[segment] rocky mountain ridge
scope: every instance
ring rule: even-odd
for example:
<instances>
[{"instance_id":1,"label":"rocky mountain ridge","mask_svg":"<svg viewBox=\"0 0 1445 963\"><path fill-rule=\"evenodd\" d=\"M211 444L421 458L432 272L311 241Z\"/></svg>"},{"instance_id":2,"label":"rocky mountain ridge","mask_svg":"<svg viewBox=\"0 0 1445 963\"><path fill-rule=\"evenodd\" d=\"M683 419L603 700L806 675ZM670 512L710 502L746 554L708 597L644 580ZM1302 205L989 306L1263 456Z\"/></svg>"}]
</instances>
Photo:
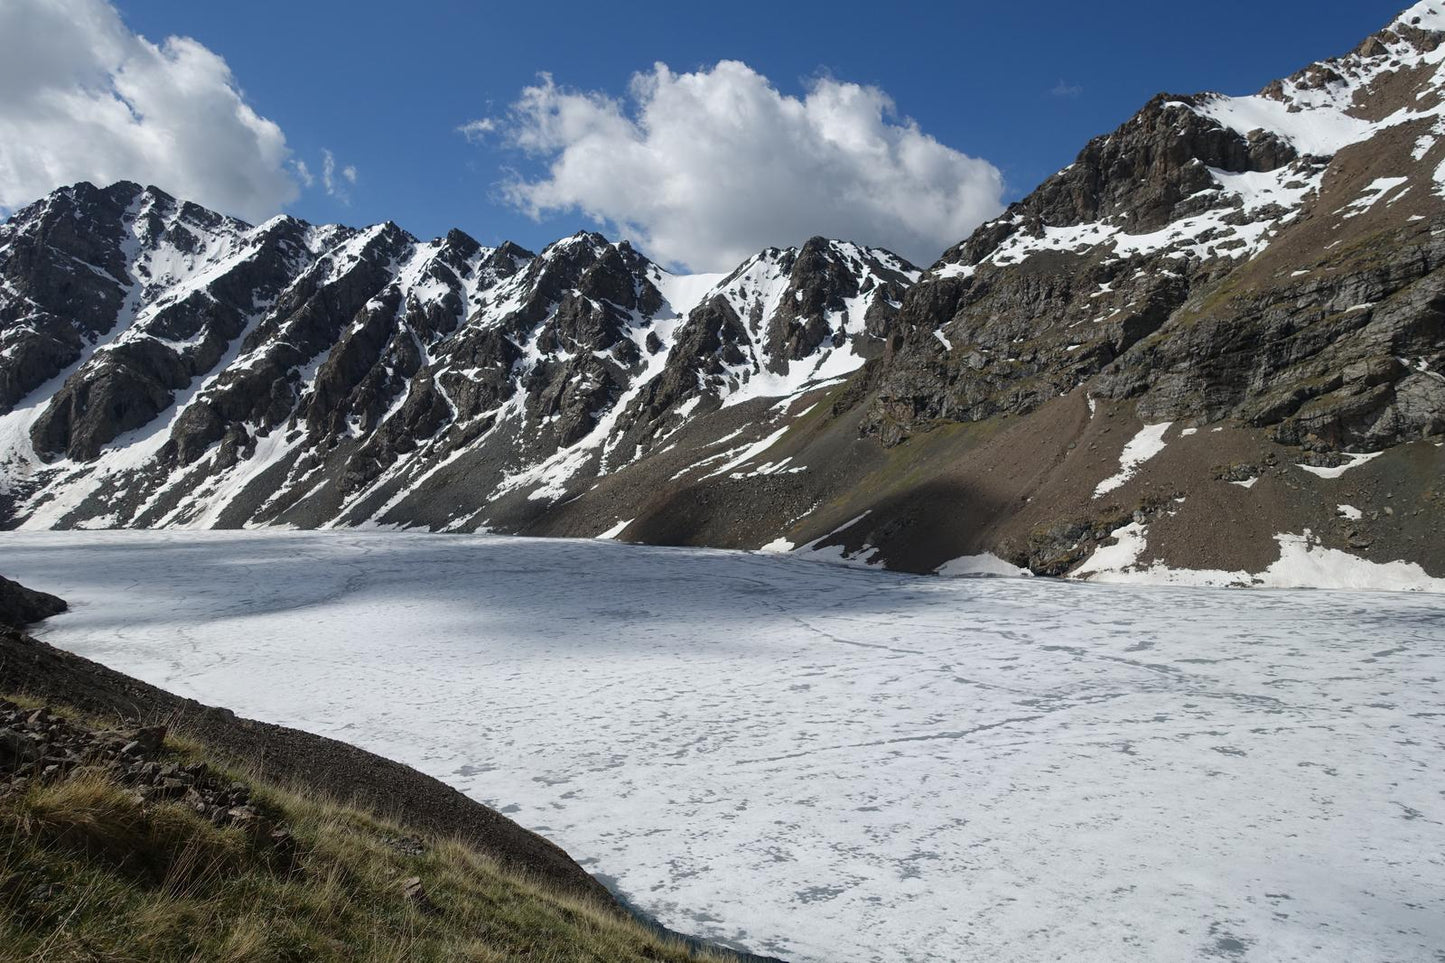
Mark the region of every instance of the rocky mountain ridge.
<instances>
[{"instance_id":1,"label":"rocky mountain ridge","mask_svg":"<svg viewBox=\"0 0 1445 963\"><path fill-rule=\"evenodd\" d=\"M1445 146L1437 143L1445 113L1445 87L1439 74L1442 19L1435 4L1418 4L1346 57L1316 64L1249 97L1159 95L1119 131L1092 141L1073 164L943 257L907 315L916 363L896 365L900 372L929 367L922 355L964 353L969 362L950 365L945 384L912 384L903 375L884 391L892 400L919 399L918 414L938 418L960 409L972 418L1026 409L1097 376L1090 394L1116 400L1135 399L1146 421L1201 416L1207 423L1229 418L1272 429L1282 442L1314 448L1379 448L1440 433L1445 380L1431 370L1440 361L1436 228ZM1004 327L990 322L1001 312L1023 323Z\"/></svg>"},{"instance_id":2,"label":"rocky mountain ridge","mask_svg":"<svg viewBox=\"0 0 1445 963\"><path fill-rule=\"evenodd\" d=\"M622 243L582 232L535 255L510 243L487 249L460 231L423 243L389 222L368 228L317 227L283 216L253 228L133 183L102 188L77 184L19 212L0 231L0 273L5 277L0 369L6 471L13 518L32 524L202 525L283 522L311 525L412 521L407 502L435 476L443 486L464 481L469 493L451 527L474 528L489 501L515 491L542 505L576 491L574 480L607 473L646 454L690 415L846 375L881 343L881 331L919 270L888 253L816 238L799 250L768 249L725 276L674 276Z\"/></svg>"},{"instance_id":3,"label":"rocky mountain ridge","mask_svg":"<svg viewBox=\"0 0 1445 963\"><path fill-rule=\"evenodd\" d=\"M777 550L914 571L1013 572L1214 584L1335 584L1445 588L1445 525L1437 492L1445 411L1445 4L1425 0L1345 55L1315 64L1250 96L1158 95L1120 129L1091 141L1074 162L921 272L886 252L816 238L798 250L766 250L727 276L674 277L625 244L579 233L535 255L510 245L488 250L459 232L423 244L389 223L359 231L278 218L254 229L136 185L69 188L15 215L0 236L0 459L9 525L397 525Z\"/></svg>"}]
</instances>

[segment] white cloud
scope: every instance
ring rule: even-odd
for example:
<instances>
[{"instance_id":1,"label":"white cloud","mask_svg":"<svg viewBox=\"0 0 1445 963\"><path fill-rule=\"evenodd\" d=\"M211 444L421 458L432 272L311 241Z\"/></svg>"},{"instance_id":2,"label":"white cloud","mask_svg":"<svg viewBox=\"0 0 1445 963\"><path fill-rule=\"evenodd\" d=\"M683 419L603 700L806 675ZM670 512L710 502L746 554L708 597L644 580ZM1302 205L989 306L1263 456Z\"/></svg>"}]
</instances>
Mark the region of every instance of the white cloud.
<instances>
[{"instance_id":1,"label":"white cloud","mask_svg":"<svg viewBox=\"0 0 1445 963\"><path fill-rule=\"evenodd\" d=\"M803 99L782 94L765 78L741 62L723 61L710 70L677 75L661 63L632 79L630 104L599 93L564 90L545 74L538 85L526 88L501 126L514 146L547 159L547 175L533 181L519 178L502 187L507 200L533 216L575 209L637 241L656 257L700 270L725 270L766 245L799 243L815 233L885 246L925 264L1002 209L1002 176L992 164L949 148L923 132L912 119L896 117L892 100L877 88L823 78L813 81ZM470 137L494 128L497 122L483 119L461 128Z\"/></svg>"},{"instance_id":2,"label":"white cloud","mask_svg":"<svg viewBox=\"0 0 1445 963\"><path fill-rule=\"evenodd\" d=\"M224 59L193 39L172 36L158 45L128 30L111 4L100 0L0 0L0 208L25 204L62 185L86 179L102 186L123 178L154 184L176 195L253 220L266 218L295 198L309 174L302 165L291 166L283 131L247 105Z\"/></svg>"},{"instance_id":3,"label":"white cloud","mask_svg":"<svg viewBox=\"0 0 1445 963\"><path fill-rule=\"evenodd\" d=\"M456 131L460 133L470 142L476 143L484 139L486 135L496 130L497 125L495 120L491 118L480 118L457 127Z\"/></svg>"},{"instance_id":4,"label":"white cloud","mask_svg":"<svg viewBox=\"0 0 1445 963\"><path fill-rule=\"evenodd\" d=\"M1052 96L1060 98L1075 99L1081 96L1085 90L1081 85L1067 82L1061 78L1059 81L1049 92Z\"/></svg>"},{"instance_id":5,"label":"white cloud","mask_svg":"<svg viewBox=\"0 0 1445 963\"><path fill-rule=\"evenodd\" d=\"M348 187L356 185L359 173L354 165L347 165L338 169L336 160L331 150L323 148L322 184L327 195L334 197L344 204L350 204L351 200Z\"/></svg>"}]
</instances>

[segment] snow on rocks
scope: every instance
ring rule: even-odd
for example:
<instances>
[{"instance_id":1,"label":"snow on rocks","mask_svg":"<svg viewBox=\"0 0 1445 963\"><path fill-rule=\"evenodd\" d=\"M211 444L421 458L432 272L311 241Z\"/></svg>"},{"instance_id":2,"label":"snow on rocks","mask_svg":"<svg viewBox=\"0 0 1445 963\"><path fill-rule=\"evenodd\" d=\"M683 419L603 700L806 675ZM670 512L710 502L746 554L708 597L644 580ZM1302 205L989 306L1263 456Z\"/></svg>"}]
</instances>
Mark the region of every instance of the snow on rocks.
<instances>
[{"instance_id":1,"label":"snow on rocks","mask_svg":"<svg viewBox=\"0 0 1445 963\"><path fill-rule=\"evenodd\" d=\"M1039 253L1101 251L1105 262L1163 252L1168 258L1250 258L1267 248L1282 226L1296 219L1323 186L1328 157L1402 124L1431 122L1431 133L1417 138L1413 158L1421 162L1445 130L1445 81L1439 70L1445 59L1445 45L1418 41L1419 31L1445 32L1436 4L1417 4L1356 52L1311 67L1254 95L1235 96L1213 93L1162 103L1161 110L1189 112L1249 140L1271 135L1291 147L1295 158L1270 170L1227 171L1209 168L1218 189L1216 200L1203 211L1195 209L1156 230L1140 233L1130 230L1126 219L1111 217L1077 223L1048 223L1024 229L1021 215L1012 212L991 223L994 227L1015 229L977 265L950 263L933 268L931 278L972 277L982 266L1019 264ZM1382 117L1357 116L1356 96L1392 73L1420 69L1419 91L1413 102ZM1407 177L1392 173L1371 183L1359 197L1337 213L1346 218L1358 216L1382 200L1392 204L1410 190ZM1445 184L1445 162L1441 162L1431 187Z\"/></svg>"},{"instance_id":2,"label":"snow on rocks","mask_svg":"<svg viewBox=\"0 0 1445 963\"><path fill-rule=\"evenodd\" d=\"M623 244L583 231L533 255L511 245L487 249L459 232L421 243L390 222L358 230L276 218L257 228L221 218L182 247L165 240L178 229L175 203L167 199L165 233L146 233L156 198L145 193L126 214L125 254L127 295L111 328L79 361L0 418L0 492L25 491L15 506L16 523L35 529L61 525L214 525L221 516L246 525L268 520L272 504L305 514L304 525L380 524L405 511L407 498L425 484L446 484L446 471L471 448L488 451L474 471L479 505L517 491L533 502L554 503L576 494L584 482L631 464L688 422L705 399L728 407L766 398L792 399L851 374L865 359L855 346L873 309L891 309L921 272L885 251L817 238L801 249L769 249L729 274L673 275ZM34 451L30 436L58 390L96 354L133 339L158 339L151 322L165 307L206 295L214 281L241 275L254 258L268 259L274 291L253 305L244 331L227 333L230 345L144 426L111 439L95 454ZM732 329L725 370L715 372L713 350L678 342L692 311L718 298L745 322ZM698 384L658 407L647 393L690 365ZM821 320L829 329L814 347L786 336L790 326ZM318 286L354 284L365 300L317 295ZM277 392L274 403L251 410L235 394ZM263 506L246 518L230 518L238 503ZM768 465L758 473L803 471L796 465ZM359 384L350 371L361 363L372 367ZM23 217L3 230L30 230ZM0 305L19 296L0 287Z\"/></svg>"},{"instance_id":3,"label":"snow on rocks","mask_svg":"<svg viewBox=\"0 0 1445 963\"><path fill-rule=\"evenodd\" d=\"M858 282L856 295L842 299L842 307L823 312L828 333L811 353L798 358L770 357L764 339L755 330L738 346L743 359L726 366L723 375L711 377L724 408L763 398L789 398L834 379L842 378L861 367L866 358L855 349L854 341L864 329L864 318L877 297L882 297L887 276L901 277L911 284L917 281L922 272L885 251L844 241L826 241L820 245L835 264L841 264ZM740 318L770 319L776 315L789 297L801 298L792 272L799 251L770 248L748 260L701 299L723 298Z\"/></svg>"}]
</instances>

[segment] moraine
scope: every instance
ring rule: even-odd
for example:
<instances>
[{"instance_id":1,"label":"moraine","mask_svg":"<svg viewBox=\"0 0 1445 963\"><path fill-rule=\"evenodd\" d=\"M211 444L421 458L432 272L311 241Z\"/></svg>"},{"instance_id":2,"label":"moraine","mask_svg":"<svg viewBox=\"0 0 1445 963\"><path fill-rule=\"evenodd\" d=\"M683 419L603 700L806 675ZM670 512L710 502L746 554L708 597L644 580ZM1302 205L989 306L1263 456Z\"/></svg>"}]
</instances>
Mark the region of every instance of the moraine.
<instances>
[{"instance_id":1,"label":"moraine","mask_svg":"<svg viewBox=\"0 0 1445 963\"><path fill-rule=\"evenodd\" d=\"M412 534L259 532L6 533L6 574L69 598L75 610L41 628L42 638L178 693L344 740L416 766L550 837L668 927L795 960L1116 959L1422 959L1445 947L1445 805L1438 786L1445 670L1437 600L1421 595L1140 588L1007 579L921 579L755 555L574 541Z\"/></svg>"}]
</instances>

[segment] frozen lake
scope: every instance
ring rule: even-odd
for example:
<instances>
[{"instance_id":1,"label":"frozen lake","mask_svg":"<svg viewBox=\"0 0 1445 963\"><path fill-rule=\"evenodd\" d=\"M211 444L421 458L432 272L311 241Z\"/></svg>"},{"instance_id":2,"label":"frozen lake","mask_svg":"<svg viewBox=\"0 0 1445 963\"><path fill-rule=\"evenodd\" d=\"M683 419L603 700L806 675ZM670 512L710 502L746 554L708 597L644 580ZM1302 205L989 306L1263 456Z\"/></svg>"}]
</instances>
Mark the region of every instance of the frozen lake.
<instances>
[{"instance_id":1,"label":"frozen lake","mask_svg":"<svg viewBox=\"0 0 1445 963\"><path fill-rule=\"evenodd\" d=\"M1036 581L915 579L772 557L584 542L389 533L179 533L0 533L0 572L69 599L75 610L43 628L43 638L158 685L251 716L344 739L422 769L548 836L666 926L796 960L1440 960L1445 949L1445 626L1439 596L1141 588Z\"/></svg>"}]
</instances>

